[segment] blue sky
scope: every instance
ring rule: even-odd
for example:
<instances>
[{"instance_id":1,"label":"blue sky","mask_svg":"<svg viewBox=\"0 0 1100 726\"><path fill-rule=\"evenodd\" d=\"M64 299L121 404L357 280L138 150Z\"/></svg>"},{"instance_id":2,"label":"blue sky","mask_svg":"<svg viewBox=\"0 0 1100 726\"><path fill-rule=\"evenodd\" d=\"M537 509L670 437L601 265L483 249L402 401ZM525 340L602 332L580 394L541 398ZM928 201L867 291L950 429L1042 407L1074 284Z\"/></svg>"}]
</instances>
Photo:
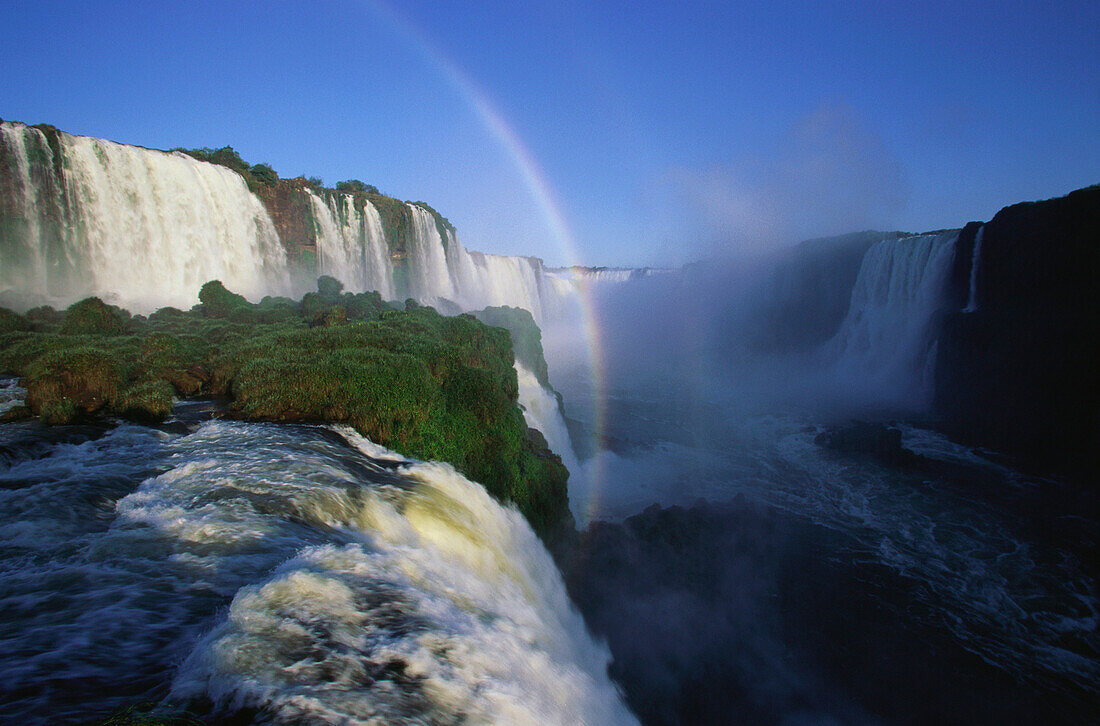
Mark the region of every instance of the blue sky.
<instances>
[{"instance_id":1,"label":"blue sky","mask_svg":"<svg viewBox=\"0 0 1100 726\"><path fill-rule=\"evenodd\" d=\"M282 176L319 175L327 184L358 177L399 198L428 201L454 222L466 246L491 252L538 255L555 264L677 264L724 251L765 249L802 238L871 227L920 231L988 218L1007 203L1056 196L1100 180L1100 8L1097 2L583 2L568 0L484 3L360 0L159 3L5 3L0 31L0 117L152 147L233 145L250 162L268 161ZM567 222L570 243L554 230L551 207Z\"/></svg>"}]
</instances>

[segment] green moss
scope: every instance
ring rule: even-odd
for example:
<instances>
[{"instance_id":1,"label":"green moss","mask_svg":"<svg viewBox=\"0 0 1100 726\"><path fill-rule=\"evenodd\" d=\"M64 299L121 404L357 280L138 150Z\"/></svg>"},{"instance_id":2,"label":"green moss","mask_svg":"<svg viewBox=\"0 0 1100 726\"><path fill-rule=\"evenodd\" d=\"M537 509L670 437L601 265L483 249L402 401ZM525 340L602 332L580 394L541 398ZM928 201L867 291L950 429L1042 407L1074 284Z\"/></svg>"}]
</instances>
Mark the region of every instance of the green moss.
<instances>
[{"instance_id":1,"label":"green moss","mask_svg":"<svg viewBox=\"0 0 1100 726\"><path fill-rule=\"evenodd\" d=\"M24 386L27 390L26 405L36 414L53 423L71 420L77 413L93 413L100 410L116 397L123 382L123 377L115 356L105 350L89 347L63 347L45 353L26 367Z\"/></svg>"},{"instance_id":2,"label":"green moss","mask_svg":"<svg viewBox=\"0 0 1100 726\"><path fill-rule=\"evenodd\" d=\"M227 290L219 280L213 280L204 284L200 290L198 296L202 306L202 312L206 317L221 318L229 318L235 313L249 311L251 307L247 300L242 296Z\"/></svg>"},{"instance_id":3,"label":"green moss","mask_svg":"<svg viewBox=\"0 0 1100 726\"><path fill-rule=\"evenodd\" d=\"M47 305L29 309L25 315L25 317L35 330L47 330L58 328L62 325L64 318L64 314Z\"/></svg>"},{"instance_id":4,"label":"green moss","mask_svg":"<svg viewBox=\"0 0 1100 726\"><path fill-rule=\"evenodd\" d=\"M530 312L524 309L504 306L487 308L472 314L479 320L488 325L505 328L510 333L516 358L521 364L533 373L542 385L549 386L548 371L541 342L541 332Z\"/></svg>"},{"instance_id":5,"label":"green moss","mask_svg":"<svg viewBox=\"0 0 1100 726\"><path fill-rule=\"evenodd\" d=\"M173 401L173 387L163 380L153 380L128 387L119 393L111 403L111 410L118 415L140 421L160 421L166 419L171 412Z\"/></svg>"},{"instance_id":6,"label":"green moss","mask_svg":"<svg viewBox=\"0 0 1100 726\"><path fill-rule=\"evenodd\" d=\"M511 336L505 328L488 326L471 316L443 317L431 308L413 303L400 310L390 309L377 293L342 294L339 281L322 277L317 290L297 302L272 297L255 306L214 280L202 287L201 304L191 311L160 309L126 335L121 333L123 316L99 301L84 301L67 312L65 329L104 331L86 334L27 331L0 332L0 368L24 377L29 409L48 423L63 423L101 411L139 420L161 420L170 413L173 395L226 395L233 415L249 420L346 423L378 443L412 457L448 461L500 500L514 502L539 532L547 532L567 517L565 468L537 437L529 437L519 406ZM524 324L523 315L508 313Z\"/></svg>"},{"instance_id":7,"label":"green moss","mask_svg":"<svg viewBox=\"0 0 1100 726\"><path fill-rule=\"evenodd\" d=\"M2 333L31 330L30 323L22 316L6 308L0 307L0 333Z\"/></svg>"},{"instance_id":8,"label":"green moss","mask_svg":"<svg viewBox=\"0 0 1100 726\"><path fill-rule=\"evenodd\" d=\"M107 305L97 297L90 297L73 304L66 311L62 325L61 332L68 335L120 335L126 332L126 319L130 314L123 315L118 309Z\"/></svg>"},{"instance_id":9,"label":"green moss","mask_svg":"<svg viewBox=\"0 0 1100 726\"><path fill-rule=\"evenodd\" d=\"M53 425L67 424L75 420L80 412L75 403L68 399L61 398L45 402L37 411L31 409L45 423Z\"/></svg>"}]
</instances>

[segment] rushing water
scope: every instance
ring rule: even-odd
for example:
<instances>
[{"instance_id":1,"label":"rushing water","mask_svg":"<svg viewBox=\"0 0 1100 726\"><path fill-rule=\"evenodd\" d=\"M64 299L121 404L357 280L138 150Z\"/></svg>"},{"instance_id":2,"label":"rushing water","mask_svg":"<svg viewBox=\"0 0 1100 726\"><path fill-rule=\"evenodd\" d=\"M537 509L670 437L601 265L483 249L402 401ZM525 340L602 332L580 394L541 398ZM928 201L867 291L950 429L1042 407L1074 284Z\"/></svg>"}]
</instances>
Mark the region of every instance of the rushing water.
<instances>
[{"instance_id":1,"label":"rushing water","mask_svg":"<svg viewBox=\"0 0 1100 726\"><path fill-rule=\"evenodd\" d=\"M220 278L228 287L251 297L286 291L286 257L267 212L236 172L177 153L158 152L87 137L60 133L60 166L40 130L4 122L2 132L4 170L17 203L3 234L5 249L0 280L15 293L42 297L67 304L92 293L148 311L164 305L191 307L203 282Z\"/></svg>"},{"instance_id":2,"label":"rushing water","mask_svg":"<svg viewBox=\"0 0 1100 726\"><path fill-rule=\"evenodd\" d=\"M44 302L61 307L92 294L145 314L163 305L190 308L202 284L215 278L252 300L291 292L286 247L304 240L280 240L264 205L236 172L180 153L169 153L59 132L56 151L41 130L16 123L0 121L0 291L24 309ZM399 256L390 249L403 240L387 240L378 210L367 200L336 192L321 196L304 188L316 243L317 273L337 277L349 291L377 290L386 299L414 298L425 304L456 305L464 311L503 304L527 309L541 322L576 305L575 275L550 274L539 259L467 251L450 229L441 230L430 211L409 202L410 228L400 232L407 249Z\"/></svg>"},{"instance_id":3,"label":"rushing water","mask_svg":"<svg viewBox=\"0 0 1100 726\"><path fill-rule=\"evenodd\" d=\"M983 224L978 230L975 237L970 270L968 301L963 311L970 313L978 311L978 295L979 273L985 226Z\"/></svg>"},{"instance_id":4,"label":"rushing water","mask_svg":"<svg viewBox=\"0 0 1100 726\"><path fill-rule=\"evenodd\" d=\"M855 389L859 389L879 400L891 400L910 408L922 408L930 404L933 388L935 341L932 326L935 313L942 308L943 292L953 259L958 232L948 232L943 234L884 240L871 247L865 255L853 290L848 314L830 345L836 356L835 371Z\"/></svg>"},{"instance_id":5,"label":"rushing water","mask_svg":"<svg viewBox=\"0 0 1100 726\"><path fill-rule=\"evenodd\" d=\"M606 676L607 652L589 638L549 556L517 511L499 507L484 491L443 464L407 462L347 429L208 421L176 433L127 424L97 431L64 427L45 432L32 422L0 428L8 458L0 475L2 646L1 666L6 718L19 723L92 721L127 703L160 698L221 718L243 710L273 722L386 723L616 723L632 721Z\"/></svg>"}]
</instances>

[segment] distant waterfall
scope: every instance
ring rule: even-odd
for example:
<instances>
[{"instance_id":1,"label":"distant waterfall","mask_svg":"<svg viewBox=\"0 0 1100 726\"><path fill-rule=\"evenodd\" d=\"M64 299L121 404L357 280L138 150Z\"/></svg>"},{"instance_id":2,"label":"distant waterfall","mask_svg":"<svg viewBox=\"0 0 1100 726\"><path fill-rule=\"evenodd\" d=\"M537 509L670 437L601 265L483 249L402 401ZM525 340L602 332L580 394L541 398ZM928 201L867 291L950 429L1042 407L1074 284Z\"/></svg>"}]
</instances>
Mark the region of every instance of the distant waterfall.
<instances>
[{"instance_id":1,"label":"distant waterfall","mask_svg":"<svg viewBox=\"0 0 1100 726\"><path fill-rule=\"evenodd\" d=\"M969 291L968 302L963 312L969 313L977 311L977 294L979 266L985 226L983 224L978 230L975 239L971 265L971 269L969 281Z\"/></svg>"},{"instance_id":2,"label":"distant waterfall","mask_svg":"<svg viewBox=\"0 0 1100 726\"><path fill-rule=\"evenodd\" d=\"M380 210L362 195L315 191L304 185L291 185L287 192L296 203L274 212L286 230L286 215L309 215L290 219L290 239L281 239L267 207L236 172L180 153L169 153L6 122L0 124L0 302L23 308L45 303L61 307L90 294L143 313L165 305L189 308L203 283L215 278L250 299L292 293L291 281L317 273L337 278L352 292L375 290L388 300L410 297L448 312L506 305L528 309L539 323L572 315L577 311L579 282L622 282L650 271L600 268L546 269L540 259L469 252L431 210L408 202L396 229L384 227ZM301 255L314 244L316 267ZM298 267L291 271L286 250L293 249Z\"/></svg>"},{"instance_id":3,"label":"distant waterfall","mask_svg":"<svg viewBox=\"0 0 1100 726\"><path fill-rule=\"evenodd\" d=\"M444 242L436 225L434 216L422 207L412 204L407 204L412 216L412 233L410 237L408 255L410 296L423 301L428 301L433 298L444 298L455 301L455 287L448 268Z\"/></svg>"},{"instance_id":4,"label":"distant waterfall","mask_svg":"<svg viewBox=\"0 0 1100 726\"><path fill-rule=\"evenodd\" d=\"M524 257L485 254L466 250L450 229L441 229L432 213L418 204L406 203L410 219L404 260L394 260L377 211L367 200L359 210L352 195L330 195L327 200L308 190L314 219L320 272L334 277L344 283L349 291L378 290L386 300L411 297L424 304L442 306L445 299L465 310L505 305L527 309L540 322L557 315L577 292L571 281L547 274L540 260Z\"/></svg>"},{"instance_id":5,"label":"distant waterfall","mask_svg":"<svg viewBox=\"0 0 1100 726\"><path fill-rule=\"evenodd\" d=\"M550 268L549 273L556 277L564 277L568 279L582 279L597 282L624 282L670 272L666 269L643 268L573 267L571 268Z\"/></svg>"},{"instance_id":6,"label":"distant waterfall","mask_svg":"<svg viewBox=\"0 0 1100 726\"><path fill-rule=\"evenodd\" d=\"M253 298L285 289L287 276L285 255L267 212L238 174L222 167L200 162L182 154L161 152L58 132L60 158L56 157L42 131L20 124L2 123L0 172L2 266L0 285L20 297L65 305L91 293L145 312L167 304L187 308L197 302L197 290L208 280L220 279L231 289Z\"/></svg>"},{"instance_id":7,"label":"distant waterfall","mask_svg":"<svg viewBox=\"0 0 1100 726\"><path fill-rule=\"evenodd\" d=\"M544 321L561 307L563 299L576 293L572 286L559 284L547 275L540 260L525 257L485 254L466 250L449 229L442 238L432 214L420 206L409 204L413 220L413 233L408 260L411 295L428 304L439 298L446 298L466 310L505 305L527 309L540 322Z\"/></svg>"},{"instance_id":8,"label":"distant waterfall","mask_svg":"<svg viewBox=\"0 0 1100 726\"><path fill-rule=\"evenodd\" d=\"M884 240L871 247L865 255L852 294L849 310L838 333L828 345L835 356L835 369L843 384L872 395L883 394L897 404L921 408L930 402L935 346L931 325L934 314L942 309L946 284L953 258L958 231L943 234Z\"/></svg>"},{"instance_id":9,"label":"distant waterfall","mask_svg":"<svg viewBox=\"0 0 1100 726\"><path fill-rule=\"evenodd\" d=\"M398 297L394 285L392 264L379 213L368 200L363 200L361 209L356 206L356 197L347 194L331 196L327 204L311 191L307 190L316 227L319 272L336 278L353 290L377 290L386 300Z\"/></svg>"}]
</instances>

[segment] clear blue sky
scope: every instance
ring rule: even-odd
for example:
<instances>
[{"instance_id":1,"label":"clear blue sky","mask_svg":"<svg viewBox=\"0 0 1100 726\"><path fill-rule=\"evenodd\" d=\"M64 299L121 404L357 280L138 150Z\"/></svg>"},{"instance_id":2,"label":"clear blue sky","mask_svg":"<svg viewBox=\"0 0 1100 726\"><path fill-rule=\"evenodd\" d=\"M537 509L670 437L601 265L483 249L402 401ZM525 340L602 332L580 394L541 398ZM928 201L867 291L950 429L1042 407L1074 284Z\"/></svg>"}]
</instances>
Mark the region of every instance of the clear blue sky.
<instances>
[{"instance_id":1,"label":"clear blue sky","mask_svg":"<svg viewBox=\"0 0 1100 726\"><path fill-rule=\"evenodd\" d=\"M580 2L576 0L467 2L317 0L313 2L145 2L4 2L0 27L0 116L155 148L232 145L250 162L268 161L282 176L319 175L327 184L358 177L399 198L426 200L455 222L466 246L492 252L538 255L557 265L570 262L520 164L469 94L485 98L538 167L575 239L579 261L588 264L676 264L725 249L766 247L789 239L868 227L928 230L988 218L1007 203L1059 195L1100 180L1100 2L1078 2Z\"/></svg>"}]
</instances>

